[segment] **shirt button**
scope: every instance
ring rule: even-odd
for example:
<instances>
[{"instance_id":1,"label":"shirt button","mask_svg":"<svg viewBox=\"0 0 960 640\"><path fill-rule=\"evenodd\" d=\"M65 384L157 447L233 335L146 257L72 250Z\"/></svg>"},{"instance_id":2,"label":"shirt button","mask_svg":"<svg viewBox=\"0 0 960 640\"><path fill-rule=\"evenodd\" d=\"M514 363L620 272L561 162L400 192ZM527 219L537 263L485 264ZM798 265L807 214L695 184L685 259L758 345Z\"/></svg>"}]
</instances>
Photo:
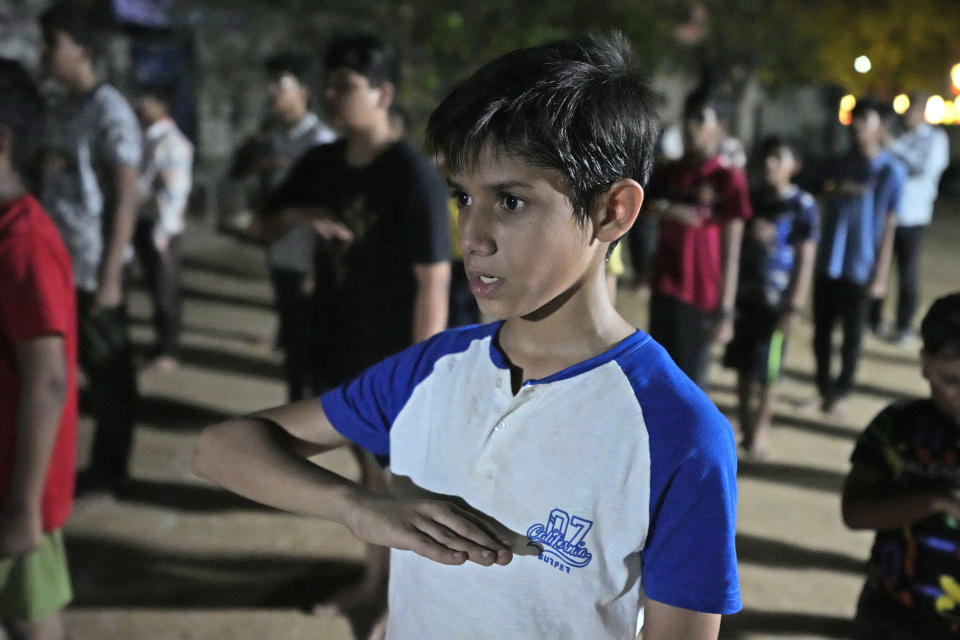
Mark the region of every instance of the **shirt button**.
<instances>
[{"instance_id":1,"label":"shirt button","mask_svg":"<svg viewBox=\"0 0 960 640\"><path fill-rule=\"evenodd\" d=\"M495 430L499 431L504 429L506 426L504 422L500 420L495 426Z\"/></svg>"}]
</instances>

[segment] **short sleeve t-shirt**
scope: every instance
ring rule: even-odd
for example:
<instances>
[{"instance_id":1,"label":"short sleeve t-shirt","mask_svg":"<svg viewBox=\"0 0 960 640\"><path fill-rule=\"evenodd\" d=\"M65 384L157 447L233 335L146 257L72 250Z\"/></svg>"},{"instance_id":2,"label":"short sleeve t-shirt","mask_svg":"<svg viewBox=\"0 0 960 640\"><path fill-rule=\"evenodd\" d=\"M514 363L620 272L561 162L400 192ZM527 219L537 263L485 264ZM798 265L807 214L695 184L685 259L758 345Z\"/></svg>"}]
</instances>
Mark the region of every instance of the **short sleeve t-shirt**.
<instances>
[{"instance_id":1,"label":"short sleeve t-shirt","mask_svg":"<svg viewBox=\"0 0 960 640\"><path fill-rule=\"evenodd\" d=\"M540 556L518 556L506 567L444 566L405 551L392 550L387 638L589 638L593 640L633 638L645 596L670 605L706 612L733 613L740 605L734 541L736 502L736 454L729 423L696 385L680 372L663 348L640 330L602 354L543 379L527 381L514 395L510 370L496 340L499 323L450 330L395 355L321 397L322 407L336 429L352 441L389 461L391 471L434 493L458 496L477 509L543 546Z\"/></svg>"},{"instance_id":2,"label":"short sleeve t-shirt","mask_svg":"<svg viewBox=\"0 0 960 640\"><path fill-rule=\"evenodd\" d=\"M654 293L674 298L707 313L715 312L719 306L722 281L722 225L730 220L751 218L751 209L745 175L738 169L725 166L718 156L698 165L692 165L684 159L666 163L655 168L647 190L649 198L663 199L696 207L702 221L700 226L695 227L664 218L660 223L659 243L653 269L652 286Z\"/></svg>"},{"instance_id":3,"label":"short sleeve t-shirt","mask_svg":"<svg viewBox=\"0 0 960 640\"><path fill-rule=\"evenodd\" d=\"M945 512L933 515L908 527L877 532L868 565L867 588L874 590L906 617L921 621L933 632L960 638L960 603L956 599L960 586L960 522ZM931 399L894 404L875 417L858 440L850 460L856 465L863 465L883 474L891 490L922 490L947 494L960 490L960 424L938 409Z\"/></svg>"},{"instance_id":4,"label":"short sleeve t-shirt","mask_svg":"<svg viewBox=\"0 0 960 640\"><path fill-rule=\"evenodd\" d=\"M32 196L24 196L0 206L0 296L0 506L7 501L14 462L18 406L21 383L16 353L17 344L53 333L62 336L67 366L68 386L58 432L45 482L41 506L44 531L61 528L70 513L74 483L77 411L76 368L77 357L75 295L68 254L56 228Z\"/></svg>"},{"instance_id":5,"label":"short sleeve t-shirt","mask_svg":"<svg viewBox=\"0 0 960 640\"><path fill-rule=\"evenodd\" d=\"M100 84L90 93L78 99L72 99L52 107L46 129L44 147L56 158L56 162L45 162L42 177L40 199L59 229L71 256L76 287L93 292L98 285L99 272L108 224L102 217L111 212L115 202L115 180L112 171L119 167L129 167L139 170L142 154L140 125L129 103L115 88L108 84Z\"/></svg>"},{"instance_id":6,"label":"short sleeve t-shirt","mask_svg":"<svg viewBox=\"0 0 960 640\"><path fill-rule=\"evenodd\" d=\"M783 297L789 287L795 260L795 248L801 242L819 240L819 214L815 200L810 194L795 186L783 197L763 189L751 193L753 216L746 225L742 244L738 292L738 303L779 308L784 302Z\"/></svg>"},{"instance_id":7,"label":"short sleeve t-shirt","mask_svg":"<svg viewBox=\"0 0 960 640\"><path fill-rule=\"evenodd\" d=\"M269 199L267 209L274 211L293 206L318 207L351 230L355 238L352 243L318 242L315 268L318 317L314 334L321 340L316 354L330 382L338 383L410 344L416 283L412 267L451 260L447 188L436 167L405 140L400 140L377 156L371 164L360 167L349 166L345 158L346 140L318 146L305 153Z\"/></svg>"},{"instance_id":8,"label":"short sleeve t-shirt","mask_svg":"<svg viewBox=\"0 0 960 640\"><path fill-rule=\"evenodd\" d=\"M824 195L822 226L822 236L817 259L817 273L832 279L841 279L862 285L866 284L873 271L887 215L899 212L906 176L906 168L890 151L883 151L871 160L852 153L836 161L828 173L823 185Z\"/></svg>"}]
</instances>

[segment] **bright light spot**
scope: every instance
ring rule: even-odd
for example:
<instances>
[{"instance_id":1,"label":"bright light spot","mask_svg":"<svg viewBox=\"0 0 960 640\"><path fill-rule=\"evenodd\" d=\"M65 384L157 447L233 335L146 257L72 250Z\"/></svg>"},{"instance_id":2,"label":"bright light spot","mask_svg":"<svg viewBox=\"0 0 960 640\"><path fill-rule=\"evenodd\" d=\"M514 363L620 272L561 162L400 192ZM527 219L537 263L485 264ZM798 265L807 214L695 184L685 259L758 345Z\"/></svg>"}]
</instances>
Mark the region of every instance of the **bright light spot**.
<instances>
[{"instance_id":1,"label":"bright light spot","mask_svg":"<svg viewBox=\"0 0 960 640\"><path fill-rule=\"evenodd\" d=\"M951 78L954 89L960 90L960 63L957 63L952 67L951 72Z\"/></svg>"},{"instance_id":2,"label":"bright light spot","mask_svg":"<svg viewBox=\"0 0 960 640\"><path fill-rule=\"evenodd\" d=\"M852 113L848 110L840 109L838 114L839 122L845 126L849 126L852 122Z\"/></svg>"},{"instance_id":3,"label":"bright light spot","mask_svg":"<svg viewBox=\"0 0 960 640\"><path fill-rule=\"evenodd\" d=\"M910 106L910 101L908 96L904 94L900 94L895 97L893 101L893 107L894 111L898 114L902 114L906 112Z\"/></svg>"},{"instance_id":4,"label":"bright light spot","mask_svg":"<svg viewBox=\"0 0 960 640\"><path fill-rule=\"evenodd\" d=\"M946 108L945 107L945 102L941 96L936 95L930 97L928 100L925 108L924 117L927 122L933 125L941 124L944 118Z\"/></svg>"},{"instance_id":5,"label":"bright light spot","mask_svg":"<svg viewBox=\"0 0 960 640\"><path fill-rule=\"evenodd\" d=\"M855 96L849 94L842 97L839 104L840 111L852 111L856 105L856 100Z\"/></svg>"},{"instance_id":6,"label":"bright light spot","mask_svg":"<svg viewBox=\"0 0 960 640\"><path fill-rule=\"evenodd\" d=\"M864 74L869 72L872 68L872 64L869 58L865 55L861 55L855 59L854 64L854 69L859 73Z\"/></svg>"},{"instance_id":7,"label":"bright light spot","mask_svg":"<svg viewBox=\"0 0 960 640\"><path fill-rule=\"evenodd\" d=\"M946 101L944 104L944 114L942 123L946 125L951 125L956 123L958 114L956 105L954 101Z\"/></svg>"}]
</instances>

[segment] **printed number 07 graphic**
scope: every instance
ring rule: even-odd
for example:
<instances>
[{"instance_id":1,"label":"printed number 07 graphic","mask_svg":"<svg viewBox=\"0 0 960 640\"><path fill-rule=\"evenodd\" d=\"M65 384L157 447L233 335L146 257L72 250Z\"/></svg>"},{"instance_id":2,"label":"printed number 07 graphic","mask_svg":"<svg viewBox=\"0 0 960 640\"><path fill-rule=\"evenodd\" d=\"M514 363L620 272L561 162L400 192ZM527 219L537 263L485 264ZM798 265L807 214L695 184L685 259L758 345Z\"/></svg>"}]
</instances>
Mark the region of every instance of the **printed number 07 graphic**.
<instances>
[{"instance_id":1,"label":"printed number 07 graphic","mask_svg":"<svg viewBox=\"0 0 960 640\"><path fill-rule=\"evenodd\" d=\"M593 522L576 516L571 517L563 510L557 508L551 511L547 527L548 532L559 531L563 539L569 544L574 547L578 546L592 526ZM568 527L575 530L573 537L567 538Z\"/></svg>"}]
</instances>

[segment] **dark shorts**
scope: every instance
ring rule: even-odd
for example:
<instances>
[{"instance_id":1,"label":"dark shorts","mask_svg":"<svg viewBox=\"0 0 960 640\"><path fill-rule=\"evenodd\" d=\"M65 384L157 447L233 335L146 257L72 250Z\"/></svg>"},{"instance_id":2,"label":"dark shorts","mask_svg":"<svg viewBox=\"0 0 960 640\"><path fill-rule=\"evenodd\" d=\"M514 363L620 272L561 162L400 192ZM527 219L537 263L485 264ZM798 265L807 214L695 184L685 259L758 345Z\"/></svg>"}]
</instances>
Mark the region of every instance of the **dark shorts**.
<instances>
[{"instance_id":1,"label":"dark shorts","mask_svg":"<svg viewBox=\"0 0 960 640\"><path fill-rule=\"evenodd\" d=\"M748 376L764 384L774 384L779 379L786 350L786 339L776 328L780 315L779 311L764 304L754 306L738 306L734 327L734 335L724 354L723 366L737 370L741 375Z\"/></svg>"}]
</instances>

